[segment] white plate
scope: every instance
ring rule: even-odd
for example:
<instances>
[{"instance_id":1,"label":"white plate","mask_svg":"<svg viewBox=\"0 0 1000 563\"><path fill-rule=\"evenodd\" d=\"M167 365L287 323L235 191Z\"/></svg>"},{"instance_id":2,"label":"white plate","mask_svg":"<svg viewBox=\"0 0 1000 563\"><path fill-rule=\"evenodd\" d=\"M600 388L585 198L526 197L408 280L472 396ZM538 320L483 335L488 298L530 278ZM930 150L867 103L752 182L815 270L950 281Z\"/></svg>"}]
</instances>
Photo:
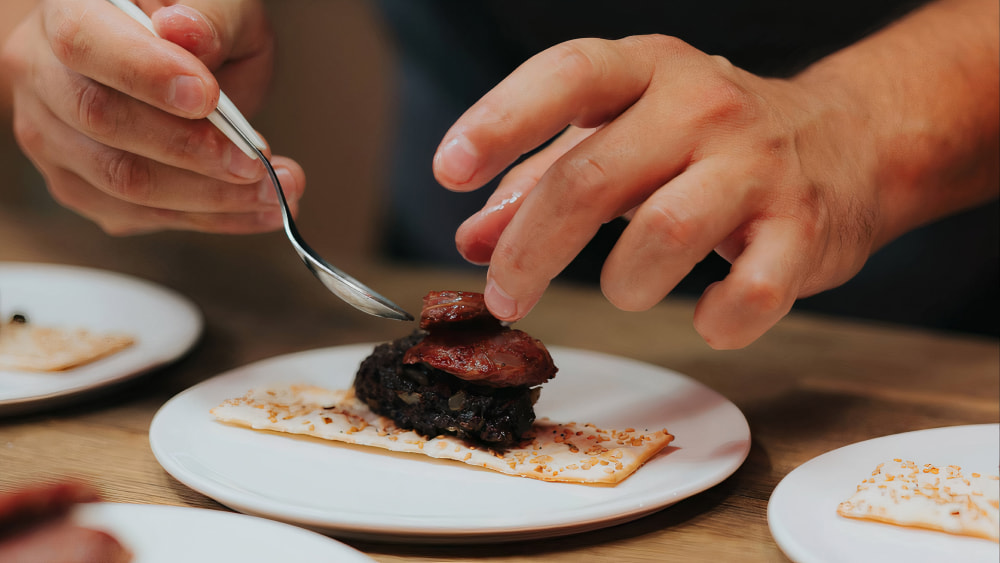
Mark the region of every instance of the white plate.
<instances>
[{"instance_id":1,"label":"white plate","mask_svg":"<svg viewBox=\"0 0 1000 563\"><path fill-rule=\"evenodd\" d=\"M944 533L845 518L835 514L838 504L853 495L857 487L880 463L896 458L913 461L918 464L959 465L964 471L996 475L1000 464L1000 425L989 424L929 429L882 437L846 446L814 458L791 472L776 487L769 500L768 521L772 534L782 551L791 559L798 562L904 561L908 563L949 561L985 561L996 563L1000 558L1000 546L988 540L956 536Z\"/></svg>"},{"instance_id":2,"label":"white plate","mask_svg":"<svg viewBox=\"0 0 1000 563\"><path fill-rule=\"evenodd\" d=\"M13 313L24 313L31 323L70 328L85 328L95 331L117 331L129 333L137 339L134 345L109 357L64 372L38 373L0 369L0 414L20 413L59 403L142 374L176 359L189 350L201 334L202 316L194 304L174 291L134 277L94 269L46 264L0 262L0 320L7 321Z\"/></svg>"},{"instance_id":3,"label":"white plate","mask_svg":"<svg viewBox=\"0 0 1000 563\"><path fill-rule=\"evenodd\" d=\"M371 558L335 540L308 530L260 518L223 511L185 507L112 503L80 504L70 516L74 522L84 527L102 530L112 535L134 555L134 563L167 563L207 561L251 563L273 563L283 561L336 561L340 563L372 563Z\"/></svg>"},{"instance_id":4,"label":"white plate","mask_svg":"<svg viewBox=\"0 0 1000 563\"><path fill-rule=\"evenodd\" d=\"M593 529L633 519L660 509L721 482L740 466L750 449L749 425L738 408L719 394L692 379L660 367L608 355L556 347L549 349L560 371L543 389L535 413L562 422L591 422L605 428L666 428L677 437L671 445L622 483L613 487L545 482L508 476L462 464L313 439L251 430L218 423L208 411L226 399L240 396L254 386L276 382L305 382L333 388L348 388L362 359L372 352L374 345L366 344L316 350L274 358L240 368L196 385L168 401L153 418L150 430L151 449L161 465L180 482L236 510L299 524L344 537L425 542L482 542L544 537Z\"/></svg>"}]
</instances>

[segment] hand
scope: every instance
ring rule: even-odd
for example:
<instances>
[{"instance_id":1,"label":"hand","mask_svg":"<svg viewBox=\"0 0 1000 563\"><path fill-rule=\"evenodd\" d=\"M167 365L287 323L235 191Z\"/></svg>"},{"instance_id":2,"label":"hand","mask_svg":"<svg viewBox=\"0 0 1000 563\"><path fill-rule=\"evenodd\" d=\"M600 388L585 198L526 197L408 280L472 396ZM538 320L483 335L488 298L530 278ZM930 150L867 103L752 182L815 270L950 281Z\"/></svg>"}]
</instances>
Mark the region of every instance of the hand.
<instances>
[{"instance_id":1,"label":"hand","mask_svg":"<svg viewBox=\"0 0 1000 563\"><path fill-rule=\"evenodd\" d=\"M132 556L115 538L105 532L77 526L62 518L76 503L98 501L97 492L88 485L72 482L30 486L12 493L0 494L0 562L58 561L65 563L102 561L123 563L131 560Z\"/></svg>"},{"instance_id":2,"label":"hand","mask_svg":"<svg viewBox=\"0 0 1000 563\"><path fill-rule=\"evenodd\" d=\"M733 264L728 277L706 289L695 312L695 327L713 348L737 348L752 342L789 311L795 299L841 284L857 272L875 246L879 228L879 203L865 150L865 122L831 109L845 102L832 91L819 93L793 81L763 79L668 36L643 36L614 41L575 39L534 56L467 111L446 134L433 163L436 176L444 186L459 191L476 189L526 153L565 129L552 143L508 172L484 209L461 225L456 238L459 250L468 261L490 264L485 293L489 309L502 320L516 320L527 314L552 280L590 240L601 224L627 213L632 219L603 266L601 285L605 296L621 310L645 310L663 299L697 262L714 250Z\"/></svg>"},{"instance_id":3,"label":"hand","mask_svg":"<svg viewBox=\"0 0 1000 563\"><path fill-rule=\"evenodd\" d=\"M5 43L0 63L13 84L15 135L21 147L43 175L55 200L94 221L110 234L121 235L168 229L186 229L225 233L253 233L281 228L281 219L275 195L261 164L245 155L205 119L217 103L221 85L245 113L257 108L270 76L274 41L259 0L193 0L184 4L143 0L138 3L151 16L161 40L105 0L42 0ZM303 170L288 158L276 157L272 160L291 205L295 208L305 185Z\"/></svg>"}]
</instances>

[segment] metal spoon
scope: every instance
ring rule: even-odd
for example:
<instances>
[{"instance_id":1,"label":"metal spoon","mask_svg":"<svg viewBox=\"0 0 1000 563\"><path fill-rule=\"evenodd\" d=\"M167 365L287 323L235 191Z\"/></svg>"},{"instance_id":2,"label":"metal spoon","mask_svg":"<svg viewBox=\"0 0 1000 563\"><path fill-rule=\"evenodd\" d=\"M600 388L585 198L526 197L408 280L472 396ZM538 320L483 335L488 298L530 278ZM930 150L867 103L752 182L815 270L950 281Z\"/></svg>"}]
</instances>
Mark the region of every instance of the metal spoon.
<instances>
[{"instance_id":1,"label":"metal spoon","mask_svg":"<svg viewBox=\"0 0 1000 563\"><path fill-rule=\"evenodd\" d=\"M249 156L260 160L265 166L271 181L276 191L283 218L284 230L293 247L308 269L333 293L347 303L362 311L378 317L409 321L415 318L395 304L346 273L327 262L304 241L298 231L277 176L271 164L262 151L265 147L263 140L258 136L248 121L226 95L220 92L220 100L218 106L208 118L215 126ZM128 0L107 0L155 34L152 22L144 12Z\"/></svg>"}]
</instances>

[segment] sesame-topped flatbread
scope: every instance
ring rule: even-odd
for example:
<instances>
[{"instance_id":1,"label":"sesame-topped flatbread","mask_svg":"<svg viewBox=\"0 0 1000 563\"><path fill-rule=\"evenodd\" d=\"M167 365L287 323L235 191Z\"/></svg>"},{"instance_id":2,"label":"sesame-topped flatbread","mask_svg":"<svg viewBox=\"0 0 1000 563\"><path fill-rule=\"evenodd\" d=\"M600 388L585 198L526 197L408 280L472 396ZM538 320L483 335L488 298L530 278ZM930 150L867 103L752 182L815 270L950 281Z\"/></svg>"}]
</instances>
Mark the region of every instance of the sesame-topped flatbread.
<instances>
[{"instance_id":1,"label":"sesame-topped flatbread","mask_svg":"<svg viewBox=\"0 0 1000 563\"><path fill-rule=\"evenodd\" d=\"M69 329L42 326L32 323L11 321L0 324L0 369L46 372L63 371L86 364L118 352L134 344L134 340L131 336L123 334L98 333L83 328Z\"/></svg>"},{"instance_id":2,"label":"sesame-topped flatbread","mask_svg":"<svg viewBox=\"0 0 1000 563\"><path fill-rule=\"evenodd\" d=\"M903 526L916 527L956 534L983 538L995 541L1000 540L1000 476L975 473L963 473L962 468L954 465L940 468L930 464L921 465L898 458L881 464L858 486L855 494L838 506L837 513L846 517L871 520Z\"/></svg>"},{"instance_id":3,"label":"sesame-topped flatbread","mask_svg":"<svg viewBox=\"0 0 1000 563\"><path fill-rule=\"evenodd\" d=\"M598 428L592 424L558 423L543 419L536 421L532 430L522 443L501 453L472 445L462 439L444 435L431 438L398 427L388 418L375 414L354 396L353 390L330 390L308 385L287 385L253 389L241 397L228 400L210 411L221 421L255 429L300 434L331 440L458 461L507 474L548 481L597 484L614 484L622 481L672 441L673 437L665 430L641 429L610 430Z\"/></svg>"}]
</instances>

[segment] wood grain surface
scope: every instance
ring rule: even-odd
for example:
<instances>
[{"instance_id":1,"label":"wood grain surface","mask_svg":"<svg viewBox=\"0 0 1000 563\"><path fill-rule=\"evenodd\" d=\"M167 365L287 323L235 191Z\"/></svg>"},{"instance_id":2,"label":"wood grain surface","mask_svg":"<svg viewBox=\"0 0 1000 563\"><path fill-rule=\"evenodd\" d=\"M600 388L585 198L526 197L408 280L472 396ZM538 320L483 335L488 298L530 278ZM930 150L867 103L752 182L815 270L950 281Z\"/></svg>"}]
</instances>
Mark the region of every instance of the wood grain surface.
<instances>
[{"instance_id":1,"label":"wood grain surface","mask_svg":"<svg viewBox=\"0 0 1000 563\"><path fill-rule=\"evenodd\" d=\"M748 418L753 438L749 458L735 474L714 488L637 521L580 535L496 545L434 546L346 541L381 562L483 560L499 562L664 561L785 561L768 530L765 513L769 495L780 479L800 464L831 449L878 436L942 426L998 422L1000 415L1000 348L995 340L793 313L754 345L740 351L712 351L692 329L693 302L671 298L646 313L624 313L607 304L596 287L555 284L534 311L517 326L550 344L602 351L664 366L707 384L733 401ZM0 493L32 483L74 477L92 482L109 501L191 506L222 510L226 508L172 479L154 460L146 434L155 410L173 395L216 374L267 357L320 347L391 339L410 330L406 325L364 316L329 296L302 266L280 234L229 238L175 232L134 238L109 238L85 221L63 212L34 215L0 211L0 261L52 262L102 268L145 278L187 294L206 314L206 334L190 354L170 366L82 401L28 415L0 418ZM430 289L481 290L481 271L447 271L358 262L350 264L352 273L412 312L419 311L421 296Z\"/></svg>"}]
</instances>

